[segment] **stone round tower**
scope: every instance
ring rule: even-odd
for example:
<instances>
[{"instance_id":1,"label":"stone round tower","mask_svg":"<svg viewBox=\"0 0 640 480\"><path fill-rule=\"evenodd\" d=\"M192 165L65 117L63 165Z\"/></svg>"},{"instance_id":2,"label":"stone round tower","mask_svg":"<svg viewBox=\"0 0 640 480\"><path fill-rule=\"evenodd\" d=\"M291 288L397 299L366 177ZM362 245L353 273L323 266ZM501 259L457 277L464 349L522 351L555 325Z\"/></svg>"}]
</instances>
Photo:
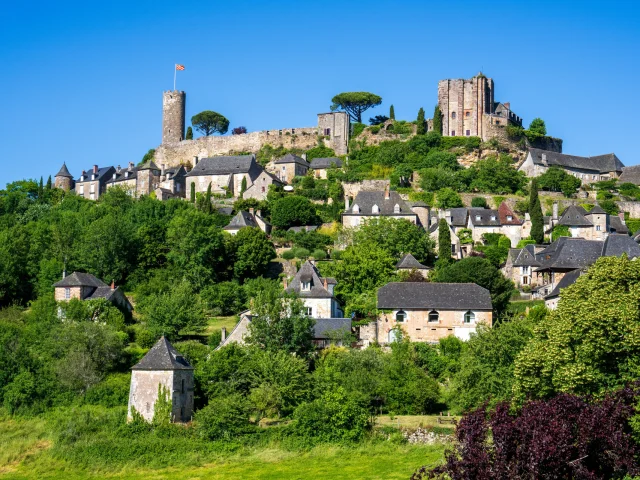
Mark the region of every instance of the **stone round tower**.
<instances>
[{"instance_id":1,"label":"stone round tower","mask_svg":"<svg viewBox=\"0 0 640 480\"><path fill-rule=\"evenodd\" d=\"M163 92L163 125L162 144L175 143L184 140L185 136L185 117L186 95L184 91L167 91Z\"/></svg>"},{"instance_id":2,"label":"stone round tower","mask_svg":"<svg viewBox=\"0 0 640 480\"><path fill-rule=\"evenodd\" d=\"M68 170L64 162L59 171L55 176L55 182L54 184L55 188L60 188L66 191L69 191L74 188L74 181L73 177Z\"/></svg>"}]
</instances>

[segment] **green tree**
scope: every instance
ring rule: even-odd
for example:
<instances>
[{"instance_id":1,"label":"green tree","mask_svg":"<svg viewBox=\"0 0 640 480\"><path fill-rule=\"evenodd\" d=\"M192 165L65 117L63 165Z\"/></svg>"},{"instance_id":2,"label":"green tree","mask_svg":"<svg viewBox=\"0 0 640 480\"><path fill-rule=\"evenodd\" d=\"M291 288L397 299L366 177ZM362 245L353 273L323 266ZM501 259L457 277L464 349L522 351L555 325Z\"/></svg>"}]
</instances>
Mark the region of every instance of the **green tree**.
<instances>
[{"instance_id":1,"label":"green tree","mask_svg":"<svg viewBox=\"0 0 640 480\"><path fill-rule=\"evenodd\" d=\"M271 207L271 222L273 226L284 229L293 226L312 225L317 223L318 221L314 204L308 198L293 195L284 197L274 201Z\"/></svg>"},{"instance_id":2,"label":"green tree","mask_svg":"<svg viewBox=\"0 0 640 480\"><path fill-rule=\"evenodd\" d=\"M240 193L240 198L242 198L245 191L246 191L247 187L247 181L246 176L243 176L241 184Z\"/></svg>"},{"instance_id":3,"label":"green tree","mask_svg":"<svg viewBox=\"0 0 640 480\"><path fill-rule=\"evenodd\" d=\"M436 105L434 109L433 122L433 132L437 133L438 135L442 135L443 124L442 119L442 114L439 105Z\"/></svg>"},{"instance_id":4,"label":"green tree","mask_svg":"<svg viewBox=\"0 0 640 480\"><path fill-rule=\"evenodd\" d=\"M276 257L276 253L272 243L261 229L257 228L246 227L239 230L236 235L229 236L227 242L227 252L233 265L233 275L236 280L241 281L247 278L257 277L266 274L271 260Z\"/></svg>"},{"instance_id":5,"label":"green tree","mask_svg":"<svg viewBox=\"0 0 640 480\"><path fill-rule=\"evenodd\" d=\"M426 126L425 113L423 108L421 107L419 110L417 117L417 133L418 135L422 135L426 133Z\"/></svg>"},{"instance_id":6,"label":"green tree","mask_svg":"<svg viewBox=\"0 0 640 480\"><path fill-rule=\"evenodd\" d=\"M510 193L514 193L523 188L526 183L526 178L523 172L516 170L513 166L513 161L510 156L503 154L497 159L494 157L489 157L478 161L468 170L473 177L471 184L471 189L482 192L501 194Z\"/></svg>"},{"instance_id":7,"label":"green tree","mask_svg":"<svg viewBox=\"0 0 640 480\"><path fill-rule=\"evenodd\" d=\"M194 128L206 136L209 136L215 133L225 134L228 130L229 124L229 120L222 115L213 111L207 110L195 115L191 118L191 122Z\"/></svg>"},{"instance_id":8,"label":"green tree","mask_svg":"<svg viewBox=\"0 0 640 480\"><path fill-rule=\"evenodd\" d=\"M195 203L196 199L195 182L191 182L190 187L190 201L191 203Z\"/></svg>"},{"instance_id":9,"label":"green tree","mask_svg":"<svg viewBox=\"0 0 640 480\"><path fill-rule=\"evenodd\" d=\"M392 105L390 106L389 119L394 120L395 120L395 115L394 106Z\"/></svg>"},{"instance_id":10,"label":"green tree","mask_svg":"<svg viewBox=\"0 0 640 480\"><path fill-rule=\"evenodd\" d=\"M532 224L530 235L533 240L538 244L542 244L544 240L544 218L538 194L538 186L537 181L534 177L531 182L530 189L529 208L529 212Z\"/></svg>"},{"instance_id":11,"label":"green tree","mask_svg":"<svg viewBox=\"0 0 640 480\"><path fill-rule=\"evenodd\" d=\"M474 197L471 202L471 206L475 208L488 208L486 200L484 197Z\"/></svg>"},{"instance_id":12,"label":"green tree","mask_svg":"<svg viewBox=\"0 0 640 480\"><path fill-rule=\"evenodd\" d=\"M479 257L467 257L452 264L444 266L433 271L430 277L432 281L443 283L474 283L490 291L493 307L496 317L500 317L507 309L511 295L514 289L513 283L504 277L498 268L497 268L487 259Z\"/></svg>"},{"instance_id":13,"label":"green tree","mask_svg":"<svg viewBox=\"0 0 640 480\"><path fill-rule=\"evenodd\" d=\"M192 140L193 138L193 131L191 126L190 125L187 129L185 139L188 140Z\"/></svg>"},{"instance_id":14,"label":"green tree","mask_svg":"<svg viewBox=\"0 0 640 480\"><path fill-rule=\"evenodd\" d=\"M208 405L197 412L195 416L196 430L202 438L209 440L228 440L244 434L251 433L254 429L250 422L251 407L246 398L238 394L229 394L219 397L211 398Z\"/></svg>"},{"instance_id":15,"label":"green tree","mask_svg":"<svg viewBox=\"0 0 640 480\"><path fill-rule=\"evenodd\" d=\"M569 174L564 170L556 166L552 166L544 173L537 178L537 181L539 188L550 191L559 192L561 191L567 197L574 195L581 185L581 181L580 179Z\"/></svg>"},{"instance_id":16,"label":"green tree","mask_svg":"<svg viewBox=\"0 0 640 480\"><path fill-rule=\"evenodd\" d=\"M445 187L438 191L436 195L436 206L441 209L445 209L461 207L463 206L463 204L459 194L449 187Z\"/></svg>"},{"instance_id":17,"label":"green tree","mask_svg":"<svg viewBox=\"0 0 640 480\"><path fill-rule=\"evenodd\" d=\"M335 95L332 99L331 111L340 110L346 111L349 115L352 121L362 123L362 113L365 111L382 103L382 98L374 94L367 92L346 92Z\"/></svg>"},{"instance_id":18,"label":"green tree","mask_svg":"<svg viewBox=\"0 0 640 480\"><path fill-rule=\"evenodd\" d=\"M546 398L561 392L568 392L582 395L597 394L619 388L628 382L634 382L640 375L640 321L638 315L638 306L640 302L640 263L621 257L602 257L570 286L563 289L557 309L551 312L535 330L534 336L517 358L515 366L516 383L513 391L521 398Z\"/></svg>"},{"instance_id":19,"label":"green tree","mask_svg":"<svg viewBox=\"0 0 640 480\"><path fill-rule=\"evenodd\" d=\"M45 187L47 191L50 191L52 188L52 179L50 174L47 181Z\"/></svg>"},{"instance_id":20,"label":"green tree","mask_svg":"<svg viewBox=\"0 0 640 480\"><path fill-rule=\"evenodd\" d=\"M138 165L142 165L147 162L153 160L155 156L155 149L149 149L142 158Z\"/></svg>"},{"instance_id":21,"label":"green tree","mask_svg":"<svg viewBox=\"0 0 640 480\"><path fill-rule=\"evenodd\" d=\"M451 237L450 228L448 222L444 219L440 219L438 226L438 260L450 262L451 258Z\"/></svg>"},{"instance_id":22,"label":"green tree","mask_svg":"<svg viewBox=\"0 0 640 480\"><path fill-rule=\"evenodd\" d=\"M531 135L538 137L546 136L547 132L545 122L540 118L534 118L531 122L527 131Z\"/></svg>"},{"instance_id":23,"label":"green tree","mask_svg":"<svg viewBox=\"0 0 640 480\"><path fill-rule=\"evenodd\" d=\"M41 176L38 186L38 192L37 197L40 202L43 202L44 200L44 192L43 177Z\"/></svg>"}]
</instances>

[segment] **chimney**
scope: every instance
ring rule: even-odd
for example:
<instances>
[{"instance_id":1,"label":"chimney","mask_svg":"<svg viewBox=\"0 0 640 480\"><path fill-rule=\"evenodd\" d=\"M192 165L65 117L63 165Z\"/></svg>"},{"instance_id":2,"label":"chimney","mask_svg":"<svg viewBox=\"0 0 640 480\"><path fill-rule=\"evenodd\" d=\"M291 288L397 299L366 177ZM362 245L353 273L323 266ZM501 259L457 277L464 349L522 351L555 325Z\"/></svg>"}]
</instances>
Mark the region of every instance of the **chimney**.
<instances>
[{"instance_id":1,"label":"chimney","mask_svg":"<svg viewBox=\"0 0 640 480\"><path fill-rule=\"evenodd\" d=\"M96 174L98 173L98 165L94 165L93 168L93 173Z\"/></svg>"},{"instance_id":2,"label":"chimney","mask_svg":"<svg viewBox=\"0 0 640 480\"><path fill-rule=\"evenodd\" d=\"M386 186L385 189L384 197L386 201L387 200L390 199L390 193L389 186Z\"/></svg>"},{"instance_id":3,"label":"chimney","mask_svg":"<svg viewBox=\"0 0 640 480\"><path fill-rule=\"evenodd\" d=\"M328 290L328 283L326 278L324 278L323 283L324 289L327 290Z\"/></svg>"},{"instance_id":4,"label":"chimney","mask_svg":"<svg viewBox=\"0 0 640 480\"><path fill-rule=\"evenodd\" d=\"M552 215L552 219L554 222L558 220L558 203L557 201L553 203ZM554 225L555 227L555 222Z\"/></svg>"},{"instance_id":5,"label":"chimney","mask_svg":"<svg viewBox=\"0 0 640 480\"><path fill-rule=\"evenodd\" d=\"M252 208L249 208L249 212L251 216L252 215L253 217L254 213L254 208L250 207Z\"/></svg>"},{"instance_id":6,"label":"chimney","mask_svg":"<svg viewBox=\"0 0 640 480\"><path fill-rule=\"evenodd\" d=\"M227 338L227 334L226 327L222 327L221 330L221 343L225 342L226 338Z\"/></svg>"},{"instance_id":7,"label":"chimney","mask_svg":"<svg viewBox=\"0 0 640 480\"><path fill-rule=\"evenodd\" d=\"M165 164L161 164L161 176L165 176Z\"/></svg>"},{"instance_id":8,"label":"chimney","mask_svg":"<svg viewBox=\"0 0 640 480\"><path fill-rule=\"evenodd\" d=\"M112 280L111 285L111 290L115 290L115 284L114 280Z\"/></svg>"},{"instance_id":9,"label":"chimney","mask_svg":"<svg viewBox=\"0 0 640 480\"><path fill-rule=\"evenodd\" d=\"M117 173L120 173L121 171L121 167L119 164L117 167Z\"/></svg>"},{"instance_id":10,"label":"chimney","mask_svg":"<svg viewBox=\"0 0 640 480\"><path fill-rule=\"evenodd\" d=\"M257 210L256 211L256 215L259 217L261 217L261 210L259 209Z\"/></svg>"},{"instance_id":11,"label":"chimney","mask_svg":"<svg viewBox=\"0 0 640 480\"><path fill-rule=\"evenodd\" d=\"M198 163L199 159L198 160L198 156L194 156L193 159L193 168L195 168Z\"/></svg>"},{"instance_id":12,"label":"chimney","mask_svg":"<svg viewBox=\"0 0 640 480\"><path fill-rule=\"evenodd\" d=\"M510 102L504 102L504 106L508 109L510 110Z\"/></svg>"},{"instance_id":13,"label":"chimney","mask_svg":"<svg viewBox=\"0 0 640 480\"><path fill-rule=\"evenodd\" d=\"M62 279L66 278L66 269L63 269L62 275Z\"/></svg>"},{"instance_id":14,"label":"chimney","mask_svg":"<svg viewBox=\"0 0 640 480\"><path fill-rule=\"evenodd\" d=\"M305 160L306 162L307 158L307 154L306 153L302 153L304 154L301 154L301 158Z\"/></svg>"},{"instance_id":15,"label":"chimney","mask_svg":"<svg viewBox=\"0 0 640 480\"><path fill-rule=\"evenodd\" d=\"M618 215L623 225L626 225L625 220L625 216L624 212L619 212L619 214Z\"/></svg>"},{"instance_id":16,"label":"chimney","mask_svg":"<svg viewBox=\"0 0 640 480\"><path fill-rule=\"evenodd\" d=\"M288 287L288 281L286 276L284 277L283 278L283 285L284 289L287 289Z\"/></svg>"},{"instance_id":17,"label":"chimney","mask_svg":"<svg viewBox=\"0 0 640 480\"><path fill-rule=\"evenodd\" d=\"M545 153L544 152L541 156L542 162L544 166L548 166L547 157Z\"/></svg>"},{"instance_id":18,"label":"chimney","mask_svg":"<svg viewBox=\"0 0 640 480\"><path fill-rule=\"evenodd\" d=\"M451 224L452 220L451 212L450 210L446 210L444 214L444 217L448 224Z\"/></svg>"},{"instance_id":19,"label":"chimney","mask_svg":"<svg viewBox=\"0 0 640 480\"><path fill-rule=\"evenodd\" d=\"M133 170L134 166L134 163L133 162L129 162L128 168L129 170Z\"/></svg>"},{"instance_id":20,"label":"chimney","mask_svg":"<svg viewBox=\"0 0 640 480\"><path fill-rule=\"evenodd\" d=\"M345 198L345 212L349 210L350 205L350 200L348 195L345 195L344 200Z\"/></svg>"}]
</instances>

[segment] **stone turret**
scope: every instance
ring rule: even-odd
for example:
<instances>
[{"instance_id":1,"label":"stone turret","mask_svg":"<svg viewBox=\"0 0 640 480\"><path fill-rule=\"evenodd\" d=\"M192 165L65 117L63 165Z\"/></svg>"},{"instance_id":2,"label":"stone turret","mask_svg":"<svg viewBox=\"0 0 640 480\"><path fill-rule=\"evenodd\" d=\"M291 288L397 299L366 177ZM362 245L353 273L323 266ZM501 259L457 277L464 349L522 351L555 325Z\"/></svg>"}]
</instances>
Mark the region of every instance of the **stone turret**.
<instances>
[{"instance_id":1,"label":"stone turret","mask_svg":"<svg viewBox=\"0 0 640 480\"><path fill-rule=\"evenodd\" d=\"M185 92L176 90L163 92L163 124L162 145L180 142L185 139L185 118L186 96Z\"/></svg>"},{"instance_id":2,"label":"stone turret","mask_svg":"<svg viewBox=\"0 0 640 480\"><path fill-rule=\"evenodd\" d=\"M56 188L60 188L66 191L68 191L74 188L74 181L73 177L68 170L64 162L59 171L55 176L55 181L54 185Z\"/></svg>"},{"instance_id":3,"label":"stone turret","mask_svg":"<svg viewBox=\"0 0 640 480\"><path fill-rule=\"evenodd\" d=\"M166 392L171 405L171 422L189 422L192 416L194 401L194 369L180 353L176 350L163 335L158 341L132 370L127 419L132 421L134 408L146 420L150 422L153 418L155 410L155 406L160 390Z\"/></svg>"}]
</instances>

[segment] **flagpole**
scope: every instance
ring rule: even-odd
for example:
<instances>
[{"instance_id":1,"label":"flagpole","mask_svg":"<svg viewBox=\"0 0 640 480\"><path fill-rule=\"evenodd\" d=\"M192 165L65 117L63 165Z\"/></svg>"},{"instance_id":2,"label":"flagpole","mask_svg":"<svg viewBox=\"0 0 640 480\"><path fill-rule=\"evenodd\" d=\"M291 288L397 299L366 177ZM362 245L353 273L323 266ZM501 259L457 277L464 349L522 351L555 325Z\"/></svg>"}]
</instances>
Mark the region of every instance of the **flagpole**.
<instances>
[{"instance_id":1,"label":"flagpole","mask_svg":"<svg viewBox=\"0 0 640 480\"><path fill-rule=\"evenodd\" d=\"M177 68L177 64L174 64L174 89L173 89L175 92L176 88L176 76Z\"/></svg>"}]
</instances>

